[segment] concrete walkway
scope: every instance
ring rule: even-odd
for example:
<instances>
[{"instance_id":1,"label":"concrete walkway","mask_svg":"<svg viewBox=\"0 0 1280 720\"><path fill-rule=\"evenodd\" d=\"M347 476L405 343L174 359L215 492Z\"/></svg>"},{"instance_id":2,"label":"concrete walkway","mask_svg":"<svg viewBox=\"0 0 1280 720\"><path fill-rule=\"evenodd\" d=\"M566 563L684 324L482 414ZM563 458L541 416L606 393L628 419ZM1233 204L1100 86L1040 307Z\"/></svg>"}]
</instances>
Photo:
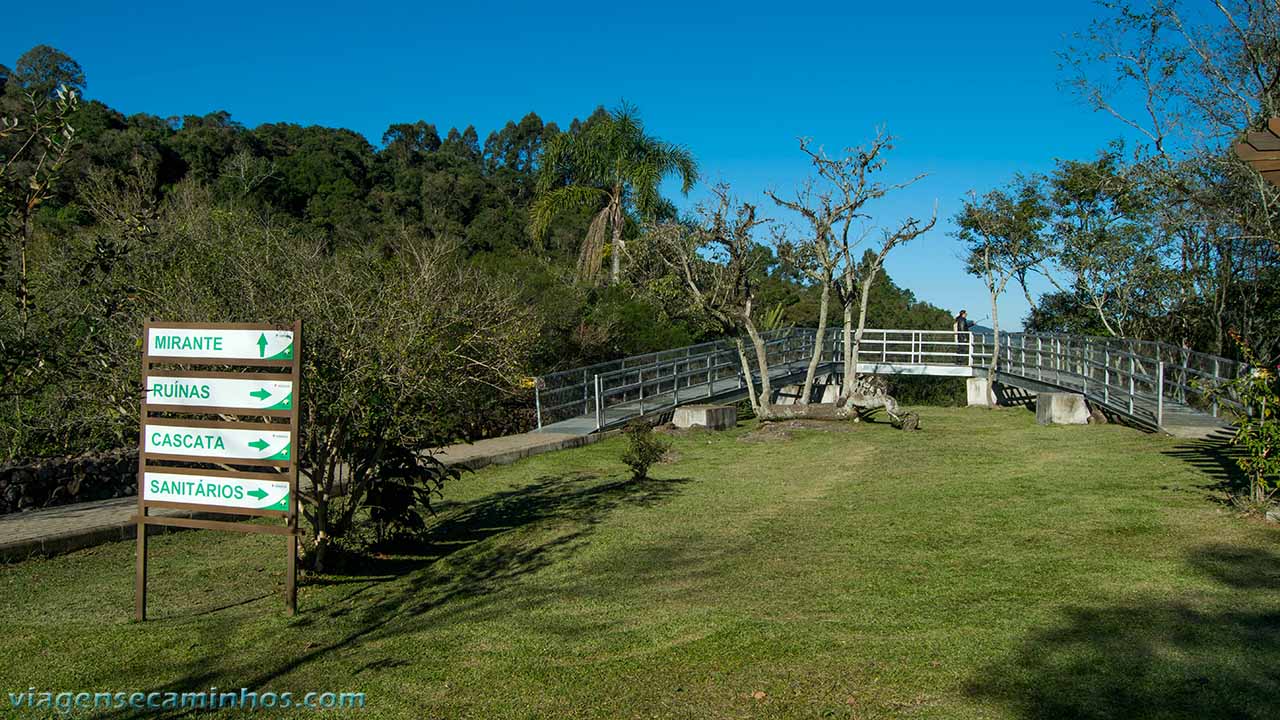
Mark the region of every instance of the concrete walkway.
<instances>
[{"instance_id":1,"label":"concrete walkway","mask_svg":"<svg viewBox=\"0 0 1280 720\"><path fill-rule=\"evenodd\" d=\"M108 542L133 539L136 533L136 523L129 521L137 512L136 496L68 505L28 512L0 515L0 562L18 561L33 556L56 555ZM560 433L533 432L523 434L482 440L475 443L454 445L443 449L437 456L446 464L474 470L493 464L507 464L523 458L555 450L581 446L598 441L609 434L584 435ZM170 517L199 517L212 515L179 510L151 509L151 515ZM150 531L157 532L177 529L157 526Z\"/></svg>"},{"instance_id":2,"label":"concrete walkway","mask_svg":"<svg viewBox=\"0 0 1280 720\"><path fill-rule=\"evenodd\" d=\"M436 456L446 464L474 470L493 464L507 464L523 458L547 452L586 445L604 438L607 434L582 435L574 433L534 432L482 440L471 444L462 444L446 447Z\"/></svg>"}]
</instances>

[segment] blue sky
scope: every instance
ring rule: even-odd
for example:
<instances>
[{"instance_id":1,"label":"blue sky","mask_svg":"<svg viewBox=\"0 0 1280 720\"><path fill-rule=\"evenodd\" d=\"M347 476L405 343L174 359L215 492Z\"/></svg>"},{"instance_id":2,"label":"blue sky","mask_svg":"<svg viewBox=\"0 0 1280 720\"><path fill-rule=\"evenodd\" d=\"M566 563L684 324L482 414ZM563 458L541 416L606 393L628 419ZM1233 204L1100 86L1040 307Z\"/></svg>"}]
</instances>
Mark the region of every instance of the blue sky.
<instances>
[{"instance_id":1,"label":"blue sky","mask_svg":"<svg viewBox=\"0 0 1280 720\"><path fill-rule=\"evenodd\" d=\"M0 30L0 61L8 65L33 44L48 43L72 55L86 70L89 94L126 113L147 112L163 116L227 110L248 126L277 121L350 127L377 141L388 124L423 119L442 128L474 124L482 136L531 110L560 123L623 100L639 106L649 132L691 148L708 180L726 180L741 196L762 201L766 187L788 192L809 172L795 139L803 134L833 150L866 142L882 124L899 139L887 170L892 180L927 171L929 177L875 207L878 221L891 225L907 214L929 214L936 200L941 221L935 231L889 257L889 273L924 299L951 310L966 306L975 320L990 314L982 283L964 274L950 222L967 190L985 191L1019 172L1047 171L1056 158L1086 158L1123 131L1116 121L1091 111L1061 87L1056 52L1098 12L1093 3L955 2L793 4L757 3L381 3L370 9L321 2L183 3L140 1L20 5L7 9ZM1016 291L1001 300L1002 325L1019 324L1028 307ZM682 204L696 203L701 188Z\"/></svg>"}]
</instances>

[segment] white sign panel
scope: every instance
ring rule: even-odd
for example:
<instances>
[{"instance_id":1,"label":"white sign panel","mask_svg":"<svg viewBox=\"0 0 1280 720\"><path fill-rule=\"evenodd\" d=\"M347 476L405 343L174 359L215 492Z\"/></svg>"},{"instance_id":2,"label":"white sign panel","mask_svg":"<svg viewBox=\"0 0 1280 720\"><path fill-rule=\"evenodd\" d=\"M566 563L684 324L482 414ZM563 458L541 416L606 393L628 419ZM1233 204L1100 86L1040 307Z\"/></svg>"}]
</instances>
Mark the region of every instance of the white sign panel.
<instances>
[{"instance_id":1,"label":"white sign panel","mask_svg":"<svg viewBox=\"0 0 1280 720\"><path fill-rule=\"evenodd\" d=\"M191 407L216 407L255 410L289 410L293 409L292 381L216 378L193 378L159 375L153 375L148 378L146 398L148 404Z\"/></svg>"},{"instance_id":2,"label":"white sign panel","mask_svg":"<svg viewBox=\"0 0 1280 720\"><path fill-rule=\"evenodd\" d=\"M166 454L233 459L291 460L291 432L238 429L206 428L147 424L144 431L145 452L160 455Z\"/></svg>"},{"instance_id":3,"label":"white sign panel","mask_svg":"<svg viewBox=\"0 0 1280 720\"><path fill-rule=\"evenodd\" d=\"M144 472L144 500L173 502L202 505L285 511L289 510L290 491L288 482L255 480L246 478L155 472Z\"/></svg>"},{"instance_id":4,"label":"white sign panel","mask_svg":"<svg viewBox=\"0 0 1280 720\"><path fill-rule=\"evenodd\" d=\"M152 327L147 332L148 353L151 357L192 358L203 358L233 360L291 360L293 356L293 331L287 330L194 329Z\"/></svg>"}]
</instances>

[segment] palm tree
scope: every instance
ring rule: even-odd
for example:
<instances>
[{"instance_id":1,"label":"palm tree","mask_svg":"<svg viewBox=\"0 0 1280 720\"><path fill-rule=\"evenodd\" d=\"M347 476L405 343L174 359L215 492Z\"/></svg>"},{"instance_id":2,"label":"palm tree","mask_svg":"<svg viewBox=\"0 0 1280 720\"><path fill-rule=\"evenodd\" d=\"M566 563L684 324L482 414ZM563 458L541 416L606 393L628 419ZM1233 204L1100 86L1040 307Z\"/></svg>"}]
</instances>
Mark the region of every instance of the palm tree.
<instances>
[{"instance_id":1,"label":"palm tree","mask_svg":"<svg viewBox=\"0 0 1280 720\"><path fill-rule=\"evenodd\" d=\"M629 210L646 218L672 208L659 192L659 185L667 176L678 175L682 181L682 193L687 194L697 180L697 164L688 150L646 134L634 107L624 104L603 117L587 121L579 131L558 135L547 144L539 170L536 198L530 210L530 230L536 240L543 241L555 216L565 210L588 209L594 212L580 252L577 273L579 281L592 281L600 271L606 237L610 237L611 283L617 283L620 275L620 258L624 250L623 233Z\"/></svg>"}]
</instances>

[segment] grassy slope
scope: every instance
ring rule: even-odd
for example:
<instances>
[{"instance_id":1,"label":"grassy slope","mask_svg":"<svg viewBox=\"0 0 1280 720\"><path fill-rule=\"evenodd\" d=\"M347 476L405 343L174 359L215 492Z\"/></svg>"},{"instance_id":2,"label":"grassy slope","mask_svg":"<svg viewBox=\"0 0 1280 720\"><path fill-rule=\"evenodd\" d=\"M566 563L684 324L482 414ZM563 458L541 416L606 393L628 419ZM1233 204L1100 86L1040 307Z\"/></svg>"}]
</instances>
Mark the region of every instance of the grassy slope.
<instances>
[{"instance_id":1,"label":"grassy slope","mask_svg":"<svg viewBox=\"0 0 1280 720\"><path fill-rule=\"evenodd\" d=\"M131 624L132 544L126 543L0 569L0 623L7 658L0 666L0 689L169 689L364 690L372 716L389 718L518 717L1268 717L1279 686L1273 670L1280 653L1280 578L1275 529L1237 517L1214 500L1217 477L1189 462L1173 441L1118 427L1038 427L1026 411L924 410L924 432L910 435L872 424L844 434L802 430L787 442L742 443L745 430L678 437L679 463L657 467L654 482L625 482L618 439L478 473L453 486L429 556L380 560L363 575L319 577L301 591L299 617L284 618L278 596L282 550L279 538L190 532L157 538L152 562L154 623Z\"/></svg>"}]
</instances>

